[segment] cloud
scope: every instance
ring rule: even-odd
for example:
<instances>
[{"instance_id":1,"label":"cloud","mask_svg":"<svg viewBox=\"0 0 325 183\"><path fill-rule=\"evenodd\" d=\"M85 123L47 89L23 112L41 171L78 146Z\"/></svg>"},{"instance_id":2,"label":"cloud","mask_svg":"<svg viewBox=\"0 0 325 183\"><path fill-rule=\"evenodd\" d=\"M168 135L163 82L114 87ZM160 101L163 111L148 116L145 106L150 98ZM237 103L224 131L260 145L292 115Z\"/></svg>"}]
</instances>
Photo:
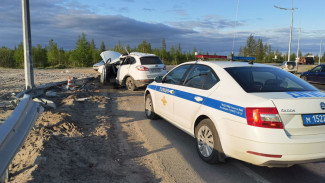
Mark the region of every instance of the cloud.
<instances>
[{"instance_id":1,"label":"cloud","mask_svg":"<svg viewBox=\"0 0 325 183\"><path fill-rule=\"evenodd\" d=\"M234 21L223 18L217 15L209 15L200 17L196 20L178 21L161 23L151 23L140 21L121 15L97 15L87 6L80 4L75 1L57 0L34 0L30 1L32 34L32 45L36 44L47 45L49 40L52 39L65 49L73 49L79 35L83 32L87 35L88 40L94 39L97 45L103 40L107 47L112 47L120 41L124 46L129 45L134 47L146 39L155 48L161 47L161 40L165 37L168 48L172 45L176 46L180 43L184 52L195 48L200 49L204 52L223 54L229 54L232 49L232 45L234 34ZM21 0L2 0L0 10L0 46L6 46L12 48L22 41ZM288 28L254 30L254 32L243 28L249 23L245 21L239 21L237 24L237 34L235 42L235 50L238 50L240 46L244 46L249 35L253 33L256 38L263 38L264 43L271 44L274 49L287 50L288 41ZM312 38L317 35L324 35L324 30L318 30L310 33L310 35L301 38L301 45L309 45L311 44L319 46L319 39ZM186 11L181 9L175 9L174 12L186 16ZM152 11L153 9L147 8L143 8L147 11ZM296 44L292 44L294 49ZM126 2L135 2L130 0ZM311 45L310 48L316 48Z\"/></svg>"}]
</instances>

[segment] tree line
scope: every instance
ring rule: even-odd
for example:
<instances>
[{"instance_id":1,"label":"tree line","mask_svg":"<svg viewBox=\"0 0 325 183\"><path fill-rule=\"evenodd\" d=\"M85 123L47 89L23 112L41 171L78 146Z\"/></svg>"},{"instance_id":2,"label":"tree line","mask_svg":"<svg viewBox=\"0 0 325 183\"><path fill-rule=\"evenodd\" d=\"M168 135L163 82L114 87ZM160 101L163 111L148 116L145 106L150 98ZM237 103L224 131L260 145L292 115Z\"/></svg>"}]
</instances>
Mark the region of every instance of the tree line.
<instances>
[{"instance_id":1,"label":"tree line","mask_svg":"<svg viewBox=\"0 0 325 183\"><path fill-rule=\"evenodd\" d=\"M101 43L99 48L96 47L94 39L90 41L86 38L86 34L82 33L78 38L74 49L68 51L58 47L57 43L51 38L47 46L43 47L39 44L32 47L33 65L36 68L55 68L78 67L90 67L101 60L100 53L106 50L110 50L122 53L126 53L125 47L130 52L137 52L152 53L160 57L166 65L176 65L183 62L195 60L195 51L199 54L209 54L208 52L203 53L195 48L191 51L182 51L181 44L171 46L168 51L166 41L163 37L160 48L152 48L150 43L144 40L139 44L131 49L130 45L123 46L120 41L112 48L107 49L103 40ZM239 50L238 56L252 56L256 57L256 61L262 63L281 62L287 59L287 55L283 54L279 50L274 51L270 45L263 43L262 39L255 39L253 35L250 35L247 40L245 46L241 46ZM13 49L5 47L0 48L0 67L11 68L23 68L24 64L24 55L23 44L22 42ZM291 55L291 60L295 60L297 54L293 53ZM321 61L325 62L325 51ZM316 62L319 57L315 57ZM299 56L302 55L300 51Z\"/></svg>"},{"instance_id":2,"label":"tree line","mask_svg":"<svg viewBox=\"0 0 325 183\"><path fill-rule=\"evenodd\" d=\"M263 43L263 41L261 38L257 39L256 40L252 34L247 38L246 44L245 46L241 46L239 49L239 55L242 56L251 56L256 58L257 62L264 63L272 63L276 62L280 63L284 61L288 60L288 53L283 54L277 49L275 52L272 48L271 45L266 44L268 43ZM297 53L291 53L290 56L290 61L295 61L297 57ZM306 53L304 56L301 51L299 51L298 56L299 57L311 55L314 55L310 53ZM321 58L321 62L325 62L325 52L324 52ZM319 60L319 56L315 56L315 63Z\"/></svg>"}]
</instances>

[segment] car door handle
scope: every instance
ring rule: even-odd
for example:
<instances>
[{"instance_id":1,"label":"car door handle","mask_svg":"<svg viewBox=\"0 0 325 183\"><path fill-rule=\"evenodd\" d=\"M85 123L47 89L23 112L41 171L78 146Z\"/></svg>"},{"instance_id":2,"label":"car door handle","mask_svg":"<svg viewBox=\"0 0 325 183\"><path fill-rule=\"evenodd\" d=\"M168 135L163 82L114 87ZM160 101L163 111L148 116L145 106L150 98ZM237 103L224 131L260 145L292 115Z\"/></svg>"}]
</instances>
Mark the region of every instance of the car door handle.
<instances>
[{"instance_id":1,"label":"car door handle","mask_svg":"<svg viewBox=\"0 0 325 183\"><path fill-rule=\"evenodd\" d=\"M194 97L194 99L198 102L202 102L203 100L203 98L198 96Z\"/></svg>"}]
</instances>

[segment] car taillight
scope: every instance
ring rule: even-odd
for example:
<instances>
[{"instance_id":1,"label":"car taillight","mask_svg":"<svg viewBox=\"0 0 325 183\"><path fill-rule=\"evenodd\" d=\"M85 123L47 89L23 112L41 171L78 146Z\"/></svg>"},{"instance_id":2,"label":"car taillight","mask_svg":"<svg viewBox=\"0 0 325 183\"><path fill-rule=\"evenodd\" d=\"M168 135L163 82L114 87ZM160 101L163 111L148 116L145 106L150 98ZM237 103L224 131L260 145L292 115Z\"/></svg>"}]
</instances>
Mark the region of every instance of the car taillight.
<instances>
[{"instance_id":1,"label":"car taillight","mask_svg":"<svg viewBox=\"0 0 325 183\"><path fill-rule=\"evenodd\" d=\"M163 70L166 70L166 66L165 67L164 65Z\"/></svg>"},{"instance_id":2,"label":"car taillight","mask_svg":"<svg viewBox=\"0 0 325 183\"><path fill-rule=\"evenodd\" d=\"M145 67L140 65L141 66L136 66L137 70L142 71L149 71L149 68Z\"/></svg>"},{"instance_id":3,"label":"car taillight","mask_svg":"<svg viewBox=\"0 0 325 183\"><path fill-rule=\"evenodd\" d=\"M252 126L268 128L283 129L283 125L276 108L246 108L246 112L247 124Z\"/></svg>"}]
</instances>

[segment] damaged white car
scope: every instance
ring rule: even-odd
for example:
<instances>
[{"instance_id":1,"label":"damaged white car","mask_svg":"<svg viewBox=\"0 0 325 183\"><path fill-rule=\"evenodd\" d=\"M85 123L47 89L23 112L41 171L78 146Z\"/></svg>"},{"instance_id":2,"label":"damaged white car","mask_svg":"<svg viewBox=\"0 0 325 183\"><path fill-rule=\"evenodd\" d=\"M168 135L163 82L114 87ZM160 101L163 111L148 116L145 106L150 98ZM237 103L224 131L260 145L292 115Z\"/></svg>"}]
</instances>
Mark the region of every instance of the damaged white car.
<instances>
[{"instance_id":1,"label":"damaged white car","mask_svg":"<svg viewBox=\"0 0 325 183\"><path fill-rule=\"evenodd\" d=\"M135 52L131 52L130 54L125 54L123 55L117 52L111 51L105 51L100 54L104 61L104 65L100 66L98 70L101 74L101 82L103 83L110 82L112 78L118 85L125 86L129 90L134 90L140 87L146 86L152 82L156 76L162 76L166 74L166 67L158 56L151 54Z\"/></svg>"}]
</instances>

